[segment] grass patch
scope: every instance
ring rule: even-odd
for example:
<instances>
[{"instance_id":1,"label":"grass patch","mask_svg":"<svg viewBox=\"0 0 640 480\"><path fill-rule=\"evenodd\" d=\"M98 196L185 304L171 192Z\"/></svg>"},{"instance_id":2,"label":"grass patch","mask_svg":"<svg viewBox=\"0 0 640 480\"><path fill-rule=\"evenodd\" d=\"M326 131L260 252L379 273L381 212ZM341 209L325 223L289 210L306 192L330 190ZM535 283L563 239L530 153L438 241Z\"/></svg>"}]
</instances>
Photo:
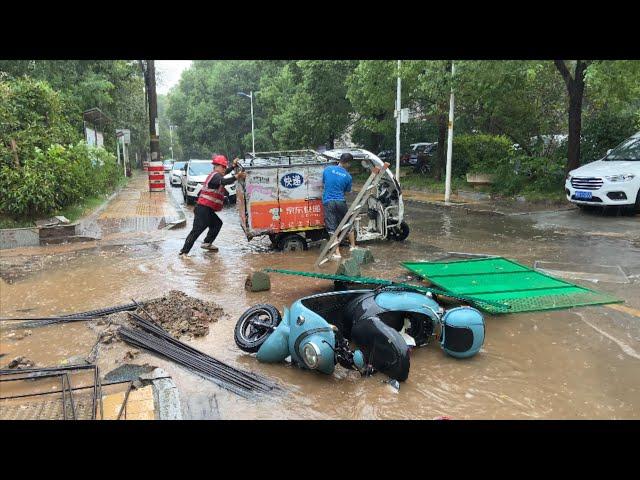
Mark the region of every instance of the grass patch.
<instances>
[{"instance_id":1,"label":"grass patch","mask_svg":"<svg viewBox=\"0 0 640 480\"><path fill-rule=\"evenodd\" d=\"M0 229L21 228L30 227L34 227L33 220L29 219L24 219L16 220L4 215L0 215Z\"/></svg>"},{"instance_id":2,"label":"grass patch","mask_svg":"<svg viewBox=\"0 0 640 480\"><path fill-rule=\"evenodd\" d=\"M431 177L413 173L400 176L400 184L402 188L437 193L445 193L445 181L441 180L439 181ZM468 189L472 187L462 178L451 178L451 189L452 191Z\"/></svg>"},{"instance_id":3,"label":"grass patch","mask_svg":"<svg viewBox=\"0 0 640 480\"><path fill-rule=\"evenodd\" d=\"M530 187L522 191L516 195L500 190L500 184L488 185L474 185L467 183L466 178L462 177L455 177L451 179L451 189L454 194L457 190L487 193L493 193L506 198L514 198L517 196L523 196L527 201L536 202L542 201L551 202L561 202L566 200L563 188L557 189L550 191L536 190ZM400 179L401 188L408 190L415 190L432 193L445 193L445 180L438 181L431 177L419 174L410 171L406 173L402 172ZM362 185L369 176L366 172L359 172L353 176L353 182Z\"/></svg>"},{"instance_id":4,"label":"grass patch","mask_svg":"<svg viewBox=\"0 0 640 480\"><path fill-rule=\"evenodd\" d=\"M542 191L527 191L523 193L523 195L527 201L531 201L535 202L540 201L548 201L560 203L566 201L566 196L564 191L541 192Z\"/></svg>"}]
</instances>

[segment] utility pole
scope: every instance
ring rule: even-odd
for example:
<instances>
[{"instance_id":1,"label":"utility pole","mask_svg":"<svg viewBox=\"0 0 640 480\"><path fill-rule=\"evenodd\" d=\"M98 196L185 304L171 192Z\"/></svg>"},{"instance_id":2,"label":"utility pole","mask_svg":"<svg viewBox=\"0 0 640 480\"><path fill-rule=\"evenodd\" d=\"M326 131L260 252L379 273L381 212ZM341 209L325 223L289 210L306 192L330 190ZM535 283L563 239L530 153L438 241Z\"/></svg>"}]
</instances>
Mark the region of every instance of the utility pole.
<instances>
[{"instance_id":1,"label":"utility pole","mask_svg":"<svg viewBox=\"0 0 640 480\"><path fill-rule=\"evenodd\" d=\"M243 96L249 98L250 98L251 104L251 112L252 144L252 152L254 159L255 157L255 145L254 124L253 98L254 96L252 91L249 92L251 93L247 95L246 93L242 92L237 92L237 95Z\"/></svg>"},{"instance_id":2,"label":"utility pole","mask_svg":"<svg viewBox=\"0 0 640 480\"><path fill-rule=\"evenodd\" d=\"M172 160L175 161L174 153L173 150L172 131L174 126L173 125L169 125L170 139L170 147Z\"/></svg>"},{"instance_id":3,"label":"utility pole","mask_svg":"<svg viewBox=\"0 0 640 480\"><path fill-rule=\"evenodd\" d=\"M396 178L399 182L400 170L400 138L401 116L401 79L400 74L401 62L399 59L397 68L398 72L397 81L396 111Z\"/></svg>"},{"instance_id":4,"label":"utility pole","mask_svg":"<svg viewBox=\"0 0 640 480\"><path fill-rule=\"evenodd\" d=\"M251 111L252 132L252 152L254 159L255 157L255 145L254 126L254 121L253 100L253 93L254 92L250 91Z\"/></svg>"},{"instance_id":5,"label":"utility pole","mask_svg":"<svg viewBox=\"0 0 640 480\"><path fill-rule=\"evenodd\" d=\"M164 191L164 171L160 157L159 138L157 112L157 101L155 71L155 64L154 60L147 60L146 63L145 75L149 115L150 147L151 160L149 164L149 185L150 191Z\"/></svg>"},{"instance_id":6,"label":"utility pole","mask_svg":"<svg viewBox=\"0 0 640 480\"><path fill-rule=\"evenodd\" d=\"M449 203L451 191L451 180L452 158L453 127L454 117L454 95L453 82L451 88L448 128L447 154L445 188L445 203ZM455 70L454 62L452 60L451 69L451 80L453 81Z\"/></svg>"}]
</instances>

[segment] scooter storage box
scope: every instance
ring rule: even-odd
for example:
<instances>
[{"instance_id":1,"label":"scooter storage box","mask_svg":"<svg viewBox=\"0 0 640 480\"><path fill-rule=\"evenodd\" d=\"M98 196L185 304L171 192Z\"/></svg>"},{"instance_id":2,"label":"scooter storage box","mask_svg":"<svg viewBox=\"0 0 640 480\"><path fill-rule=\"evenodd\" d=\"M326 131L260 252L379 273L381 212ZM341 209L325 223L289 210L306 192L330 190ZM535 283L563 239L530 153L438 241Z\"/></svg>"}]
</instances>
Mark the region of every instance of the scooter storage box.
<instances>
[{"instance_id":1,"label":"scooter storage box","mask_svg":"<svg viewBox=\"0 0 640 480\"><path fill-rule=\"evenodd\" d=\"M440 342L445 352L454 357L459 358L466 358L475 355L481 348L484 342L485 330L484 320L482 314L476 309L469 307L459 307L450 310L442 317L442 330Z\"/></svg>"}]
</instances>

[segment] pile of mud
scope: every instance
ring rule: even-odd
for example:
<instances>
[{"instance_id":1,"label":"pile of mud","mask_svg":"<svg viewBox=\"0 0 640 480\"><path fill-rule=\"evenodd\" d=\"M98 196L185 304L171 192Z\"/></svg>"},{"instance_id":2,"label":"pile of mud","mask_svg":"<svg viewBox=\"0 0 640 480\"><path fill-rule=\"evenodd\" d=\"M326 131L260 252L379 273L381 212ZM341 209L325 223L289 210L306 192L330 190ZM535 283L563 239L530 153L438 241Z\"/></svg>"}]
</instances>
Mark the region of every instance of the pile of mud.
<instances>
[{"instance_id":1,"label":"pile of mud","mask_svg":"<svg viewBox=\"0 0 640 480\"><path fill-rule=\"evenodd\" d=\"M200 337L209 334L209 324L226 316L223 308L216 303L204 301L188 295L180 291L172 290L165 296L144 302L144 310L138 309L137 313L143 317L148 318L145 311L151 315L153 321L175 337L180 338L185 336L192 337Z\"/></svg>"}]
</instances>

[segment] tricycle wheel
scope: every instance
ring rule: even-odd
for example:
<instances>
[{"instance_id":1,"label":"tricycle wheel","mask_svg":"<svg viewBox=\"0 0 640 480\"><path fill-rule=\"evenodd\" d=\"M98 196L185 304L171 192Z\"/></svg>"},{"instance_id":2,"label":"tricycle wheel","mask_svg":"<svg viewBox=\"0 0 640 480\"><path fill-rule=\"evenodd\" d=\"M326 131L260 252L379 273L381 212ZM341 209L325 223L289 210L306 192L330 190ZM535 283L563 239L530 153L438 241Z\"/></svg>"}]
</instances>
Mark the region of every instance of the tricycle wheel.
<instances>
[{"instance_id":1,"label":"tricycle wheel","mask_svg":"<svg viewBox=\"0 0 640 480\"><path fill-rule=\"evenodd\" d=\"M277 308L269 304L259 304L250 308L242 314L235 327L234 338L237 345L240 349L248 353L256 353L272 332L279 324L281 320L281 316Z\"/></svg>"},{"instance_id":2,"label":"tricycle wheel","mask_svg":"<svg viewBox=\"0 0 640 480\"><path fill-rule=\"evenodd\" d=\"M408 225L406 222L402 221L399 226L397 225L393 227L389 230L389 238L390 238L396 241L403 241L409 236L410 230Z\"/></svg>"},{"instance_id":3,"label":"tricycle wheel","mask_svg":"<svg viewBox=\"0 0 640 480\"><path fill-rule=\"evenodd\" d=\"M296 251L307 250L308 247L305 239L297 234L291 234L283 236L279 239L278 244L278 249L285 251Z\"/></svg>"}]
</instances>

